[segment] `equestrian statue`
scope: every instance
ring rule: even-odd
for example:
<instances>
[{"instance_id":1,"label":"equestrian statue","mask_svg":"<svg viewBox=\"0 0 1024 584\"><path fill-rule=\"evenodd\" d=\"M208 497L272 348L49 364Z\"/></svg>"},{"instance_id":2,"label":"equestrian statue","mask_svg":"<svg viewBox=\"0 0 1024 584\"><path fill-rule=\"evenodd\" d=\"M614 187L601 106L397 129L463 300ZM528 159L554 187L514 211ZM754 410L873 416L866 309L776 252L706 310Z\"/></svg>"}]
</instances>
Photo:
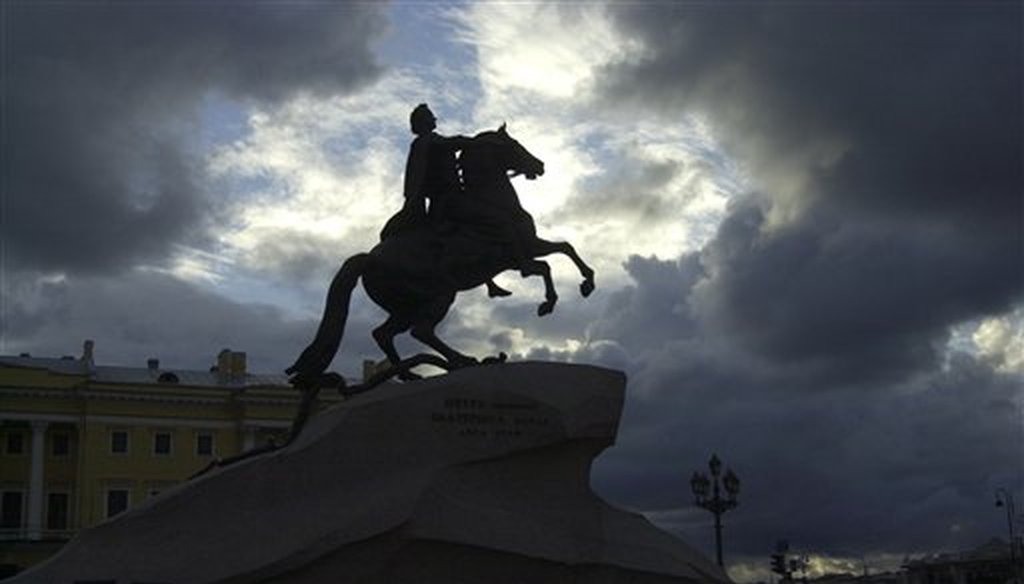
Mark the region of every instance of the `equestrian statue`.
<instances>
[{"instance_id":1,"label":"equestrian statue","mask_svg":"<svg viewBox=\"0 0 1024 584\"><path fill-rule=\"evenodd\" d=\"M451 369L479 364L478 360L456 350L436 336L435 329L448 312L458 292L486 285L490 297L505 296L510 293L494 283L492 278L507 270L518 270L523 277L541 276L545 287L545 298L536 311L541 317L552 312L558 299L547 263L537 258L560 252L572 260L583 278L579 291L586 298L594 289L594 272L568 243L539 239L532 216L521 205L510 178L523 174L529 180L544 175L544 163L509 135L504 124L496 130L482 132L473 137L437 135L435 116L424 103L409 116L414 135L405 176L405 203L383 228L380 242L368 252L356 254L345 260L331 282L322 319L314 339L287 371L294 386L315 392L320 386L344 384L339 375L324 373L340 347L353 289L360 280L368 296L389 314L385 322L373 330L372 335L392 366L391 374L406 380L418 378L409 368L425 362ZM440 354L403 361L395 348L394 337L406 332Z\"/></svg>"}]
</instances>

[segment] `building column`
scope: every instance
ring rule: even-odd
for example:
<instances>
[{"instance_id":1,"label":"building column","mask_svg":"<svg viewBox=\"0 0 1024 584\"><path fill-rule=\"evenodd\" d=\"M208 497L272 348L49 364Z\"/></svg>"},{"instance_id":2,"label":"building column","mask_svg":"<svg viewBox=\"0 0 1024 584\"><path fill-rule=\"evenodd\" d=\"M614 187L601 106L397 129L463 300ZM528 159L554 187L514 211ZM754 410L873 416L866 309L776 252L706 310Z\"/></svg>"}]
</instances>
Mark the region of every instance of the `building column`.
<instances>
[{"instance_id":1,"label":"building column","mask_svg":"<svg viewBox=\"0 0 1024 584\"><path fill-rule=\"evenodd\" d=\"M27 536L28 540L38 540L42 538L43 516L43 492L45 441L45 433L49 423L45 421L31 421L32 434L31 453L31 466L28 499Z\"/></svg>"}]
</instances>

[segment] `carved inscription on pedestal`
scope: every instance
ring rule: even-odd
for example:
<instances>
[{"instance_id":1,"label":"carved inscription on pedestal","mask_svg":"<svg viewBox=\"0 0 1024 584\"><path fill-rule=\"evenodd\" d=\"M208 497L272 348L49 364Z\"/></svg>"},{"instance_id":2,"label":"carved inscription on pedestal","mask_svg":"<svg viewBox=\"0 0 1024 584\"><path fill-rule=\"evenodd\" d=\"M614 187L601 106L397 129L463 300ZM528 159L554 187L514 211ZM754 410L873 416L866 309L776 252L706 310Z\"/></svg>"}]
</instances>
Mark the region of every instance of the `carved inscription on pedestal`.
<instances>
[{"instance_id":1,"label":"carved inscription on pedestal","mask_svg":"<svg viewBox=\"0 0 1024 584\"><path fill-rule=\"evenodd\" d=\"M434 424L455 432L458 436L485 438L515 438L535 435L548 429L552 422L548 414L542 411L539 403L510 400L498 400L452 397L444 399L437 409L431 412L431 420Z\"/></svg>"}]
</instances>

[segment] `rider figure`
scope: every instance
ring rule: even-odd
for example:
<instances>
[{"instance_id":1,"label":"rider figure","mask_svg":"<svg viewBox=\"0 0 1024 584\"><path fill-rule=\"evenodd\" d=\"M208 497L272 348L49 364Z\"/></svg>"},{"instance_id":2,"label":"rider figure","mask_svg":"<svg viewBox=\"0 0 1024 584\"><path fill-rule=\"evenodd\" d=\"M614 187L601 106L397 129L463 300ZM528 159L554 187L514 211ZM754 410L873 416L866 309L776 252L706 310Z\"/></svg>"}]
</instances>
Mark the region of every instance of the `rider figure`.
<instances>
[{"instance_id":1,"label":"rider figure","mask_svg":"<svg viewBox=\"0 0 1024 584\"><path fill-rule=\"evenodd\" d=\"M411 132L417 136L410 146L405 172L404 187L405 202L401 211L390 219L381 233L381 240L426 226L427 220L437 228L446 220L444 210L450 201L461 194L463 189L456 165L456 152L461 149L468 139L462 136L446 137L436 133L436 118L426 104L419 104L410 115ZM429 198L430 204L428 213L427 202Z\"/></svg>"},{"instance_id":2,"label":"rider figure","mask_svg":"<svg viewBox=\"0 0 1024 584\"><path fill-rule=\"evenodd\" d=\"M456 203L456 198L464 195L464 188L458 172L456 154L469 142L469 138L459 135L448 137L435 133L437 118L424 102L418 105L410 115L410 129L416 136L410 146L405 173L404 188L405 203L402 210L389 220L381 233L382 241L401 232L412 230L428 224L440 232L450 231L454 226L454 219L451 215L451 208ZM487 281L488 294L493 297L507 296L512 294L491 281ZM426 205L429 198L429 211Z\"/></svg>"},{"instance_id":3,"label":"rider figure","mask_svg":"<svg viewBox=\"0 0 1024 584\"><path fill-rule=\"evenodd\" d=\"M411 130L416 136L411 145L406 167L404 193L407 205L412 205L418 213L425 213L436 226L450 219L447 212L452 203L452 199L463 194L463 186L457 171L456 152L464 147L469 139L460 135L446 137L435 132L437 119L426 104L419 104L410 115ZM426 211L425 198L430 200L429 211Z\"/></svg>"}]
</instances>

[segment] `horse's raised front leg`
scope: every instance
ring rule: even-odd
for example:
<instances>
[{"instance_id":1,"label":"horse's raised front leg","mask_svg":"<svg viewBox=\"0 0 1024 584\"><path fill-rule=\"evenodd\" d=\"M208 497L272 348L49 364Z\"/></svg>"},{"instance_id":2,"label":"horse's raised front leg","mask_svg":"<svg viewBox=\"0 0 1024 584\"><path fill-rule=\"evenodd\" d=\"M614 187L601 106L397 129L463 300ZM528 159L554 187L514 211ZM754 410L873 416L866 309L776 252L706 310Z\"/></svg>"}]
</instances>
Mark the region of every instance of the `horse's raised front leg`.
<instances>
[{"instance_id":1,"label":"horse's raised front leg","mask_svg":"<svg viewBox=\"0 0 1024 584\"><path fill-rule=\"evenodd\" d=\"M544 316L551 313L553 310L558 298L551 276L549 265L545 262L538 260L532 260L527 262L520 268L520 272L523 277L533 276L538 275L542 277L545 285L545 301L539 305L537 310L538 316Z\"/></svg>"},{"instance_id":2,"label":"horse's raised front leg","mask_svg":"<svg viewBox=\"0 0 1024 584\"><path fill-rule=\"evenodd\" d=\"M592 293L595 288L595 273L593 269L583 261L570 243L562 241L558 242L554 242L536 238L531 244L531 249L533 257L541 257L556 253L560 253L568 257L576 266L584 280L580 285L580 291L582 296L587 297Z\"/></svg>"}]
</instances>

